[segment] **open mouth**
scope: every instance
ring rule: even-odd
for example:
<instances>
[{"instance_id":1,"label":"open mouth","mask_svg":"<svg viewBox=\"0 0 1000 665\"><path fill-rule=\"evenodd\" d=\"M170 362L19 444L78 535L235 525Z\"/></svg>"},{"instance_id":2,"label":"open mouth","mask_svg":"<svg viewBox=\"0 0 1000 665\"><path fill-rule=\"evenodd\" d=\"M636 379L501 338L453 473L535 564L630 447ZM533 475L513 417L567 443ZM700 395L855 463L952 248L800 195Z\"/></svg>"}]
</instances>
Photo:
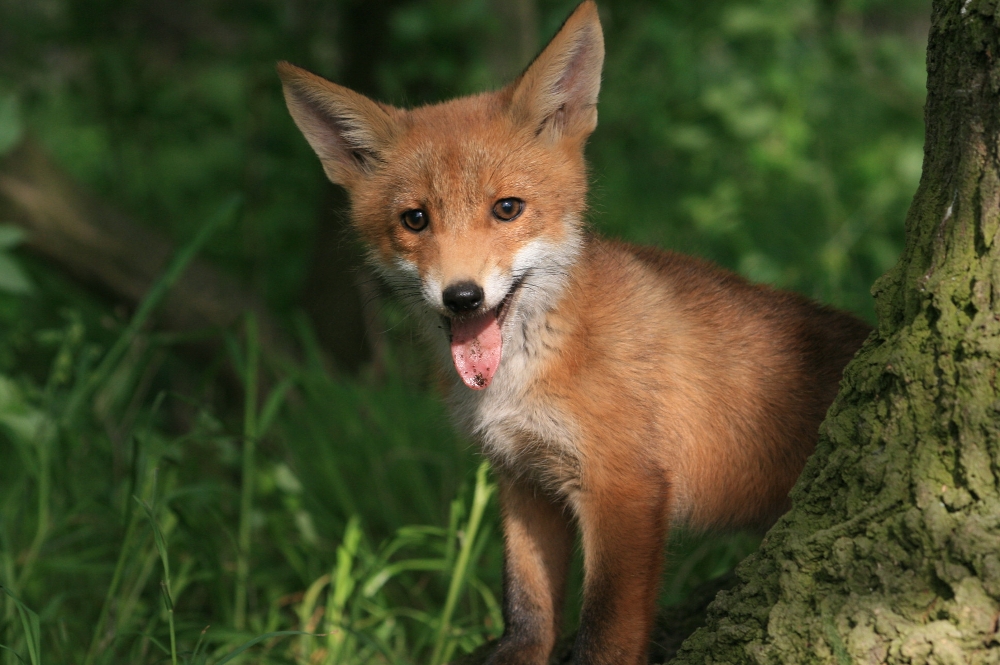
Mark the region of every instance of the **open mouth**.
<instances>
[{"instance_id":1,"label":"open mouth","mask_svg":"<svg viewBox=\"0 0 1000 665\"><path fill-rule=\"evenodd\" d=\"M507 293L497 306L487 311L469 316L448 319L451 351L456 370L466 386L474 390L480 390L488 387L501 362L503 341L502 327L508 314L515 295L523 283L525 274L516 279Z\"/></svg>"},{"instance_id":2,"label":"open mouth","mask_svg":"<svg viewBox=\"0 0 1000 665\"><path fill-rule=\"evenodd\" d=\"M509 290L499 304L494 310L499 325L502 327L509 309L508 306L516 292L520 288L524 281L526 274L522 274L521 276L514 280Z\"/></svg>"},{"instance_id":3,"label":"open mouth","mask_svg":"<svg viewBox=\"0 0 1000 665\"><path fill-rule=\"evenodd\" d=\"M472 315L465 317L457 317L460 322L463 319L477 319L492 314L501 328L507 316L510 304L516 293L522 285L528 273L526 273L515 279L507 293L497 306L486 312ZM452 330L453 324L457 318L441 315L441 319L445 328L448 332L450 339L452 336Z\"/></svg>"}]
</instances>

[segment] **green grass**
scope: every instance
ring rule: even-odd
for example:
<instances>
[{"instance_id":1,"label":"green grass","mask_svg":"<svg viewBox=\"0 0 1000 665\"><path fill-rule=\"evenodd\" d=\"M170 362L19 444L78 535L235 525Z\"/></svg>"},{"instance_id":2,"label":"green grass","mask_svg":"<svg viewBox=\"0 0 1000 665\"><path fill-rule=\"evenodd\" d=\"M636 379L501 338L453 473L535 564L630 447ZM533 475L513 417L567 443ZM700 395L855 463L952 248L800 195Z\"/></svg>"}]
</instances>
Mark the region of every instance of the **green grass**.
<instances>
[{"instance_id":1,"label":"green grass","mask_svg":"<svg viewBox=\"0 0 1000 665\"><path fill-rule=\"evenodd\" d=\"M144 400L136 401L136 388L158 354L155 341L141 332L142 326L204 239L232 212L229 204L177 258L106 352L86 342L80 317L73 315L65 329L40 336L60 342L44 385L0 377L0 424L8 460L3 486L2 559L5 592L4 637L11 663L26 649L32 662L40 662L38 626L50 629L46 641L58 662L151 662L168 655L171 662L224 662L254 641L255 655L307 662L349 662L369 660L374 653L398 663L432 649L440 660L460 645L470 648L484 636L483 617L490 614L494 633L500 623L491 590L470 569L486 549L497 550L491 531L479 528L490 490L483 468L477 476L471 516L466 520L462 500L452 502L449 528L400 527L376 547L365 540L357 511L380 512L376 496L361 496L342 475L334 494L321 475L309 477L320 489L309 492L275 449L260 469L253 453L273 425L306 424L316 448L338 449L334 427L353 424L326 418L315 422L283 407L290 391L308 404L311 394L329 399L338 388L360 392L354 406L385 404L382 387L347 386L317 368L299 368L277 381L257 413L258 359L254 321L247 319L241 376L245 393L242 436L229 435L226 424L200 409L188 431L172 435L162 412L181 396L146 391ZM347 521L342 543L320 537L339 521ZM458 602L488 609L462 614L473 622L451 620ZM22 592L41 601L41 620L18 599ZM312 593L296 599L296 592L331 586L324 605ZM336 456L353 454L343 448L322 461L344 472ZM304 629L323 639L279 640ZM316 520L307 503L327 504L334 504ZM24 619L21 630L14 621L15 614ZM319 416L329 410L314 402ZM306 456L298 463L314 466Z\"/></svg>"},{"instance_id":2,"label":"green grass","mask_svg":"<svg viewBox=\"0 0 1000 665\"><path fill-rule=\"evenodd\" d=\"M434 652L439 663L458 648L469 649L500 628L494 580L481 580L476 566L498 547L494 531L482 523L492 489L484 466L476 476L469 507L464 489L452 504L447 526L403 526L375 544L368 536L361 517L338 512L336 492L310 492L271 447L256 468L247 442L256 436L251 423L239 437L227 434L223 423L202 412L190 432L171 436L160 427L158 414L173 397L161 394L144 405L131 430L110 438L100 425L113 426L120 413L105 413L101 424L87 408L67 422L59 410L92 374L44 390L6 377L0 379L0 421L8 463L3 482L2 564L6 596L3 643L17 653L59 662L221 662L252 640L254 662L410 662ZM114 439L129 441L127 466L115 482ZM40 614L29 633L17 621L30 613L20 596L32 599ZM333 499L332 517L313 517L307 506ZM358 511L379 512L369 498L356 493L351 503ZM98 385L94 401L114 402L110 386ZM140 374L141 359L134 367L116 367L113 377ZM37 631L43 631L47 654L39 655ZM343 531L328 530L339 518L347 521ZM378 402L380 389L372 387L368 398ZM348 483L346 491L357 492L358 484Z\"/></svg>"}]
</instances>

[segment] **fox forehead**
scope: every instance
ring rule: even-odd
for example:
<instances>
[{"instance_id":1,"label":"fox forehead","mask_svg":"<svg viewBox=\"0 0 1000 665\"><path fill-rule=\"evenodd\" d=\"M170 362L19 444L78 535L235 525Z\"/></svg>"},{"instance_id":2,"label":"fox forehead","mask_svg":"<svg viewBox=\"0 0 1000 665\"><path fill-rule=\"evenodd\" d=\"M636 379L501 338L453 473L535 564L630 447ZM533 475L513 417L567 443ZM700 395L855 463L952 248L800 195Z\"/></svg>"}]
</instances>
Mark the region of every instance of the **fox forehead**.
<instances>
[{"instance_id":1,"label":"fox forehead","mask_svg":"<svg viewBox=\"0 0 1000 665\"><path fill-rule=\"evenodd\" d=\"M400 210L418 207L432 209L439 214L445 213L449 224L463 224L469 213L499 198L514 196L524 198L537 189L541 175L535 167L546 160L545 148L536 144L531 135L513 123L505 113L484 107L490 96L478 96L415 109L406 113L404 130L394 146L386 152L382 178L377 178L385 196Z\"/></svg>"}]
</instances>

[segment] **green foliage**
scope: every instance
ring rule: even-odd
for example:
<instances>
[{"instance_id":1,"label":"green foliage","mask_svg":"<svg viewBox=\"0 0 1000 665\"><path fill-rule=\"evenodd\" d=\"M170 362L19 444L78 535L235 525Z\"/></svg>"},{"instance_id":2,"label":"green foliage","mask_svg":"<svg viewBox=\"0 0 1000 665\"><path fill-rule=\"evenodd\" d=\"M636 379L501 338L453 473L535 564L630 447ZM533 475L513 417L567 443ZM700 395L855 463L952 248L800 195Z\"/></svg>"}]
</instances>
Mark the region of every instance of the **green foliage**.
<instances>
[{"instance_id":1,"label":"green foliage","mask_svg":"<svg viewBox=\"0 0 1000 665\"><path fill-rule=\"evenodd\" d=\"M499 607L495 598L499 553L489 501L492 488L481 465L470 504L460 498L452 502L446 528L399 526L375 547L360 517L348 520L339 546L333 529L320 528L302 501L306 488L273 445L263 426L269 418L279 432L295 417L284 407L264 408L259 432L264 454L251 478L258 487L249 510L240 499L239 484L231 480L243 463L239 436L201 406L186 416L195 419L183 434L172 434L166 411L186 406L168 393L147 400L137 382L156 359L155 340L121 330L134 341L101 385L93 385L94 366L111 353L81 343L82 321L74 318L60 334L60 348L45 388L0 375L0 441L11 454L0 475L0 572L7 593L3 644L16 652L26 649L35 663L39 630L56 662L156 662L221 663L245 647L257 662L410 662L434 653L440 662L459 647L466 652L500 629ZM245 579L246 629L235 629L234 570L243 556L250 560ZM362 516L377 515L380 508L356 481L347 485ZM94 386L93 408L70 411L65 408L81 386ZM241 549L236 525L241 514L248 514L253 550ZM310 502L337 504L327 484L308 488ZM18 599L22 594L43 602L37 618L21 626L14 618L35 616ZM348 457L353 452L327 440L336 455ZM378 404L380 389L370 388L367 399ZM449 494L467 494L455 487L464 475L453 480Z\"/></svg>"},{"instance_id":2,"label":"green foliage","mask_svg":"<svg viewBox=\"0 0 1000 665\"><path fill-rule=\"evenodd\" d=\"M707 256L758 280L773 282L872 316L867 288L888 267L901 248L901 221L919 175L922 142L923 42L929 11L924 0L861 0L849 3L789 0L650 3L626 0L602 7L608 50L598 129L589 147L595 184L593 223L607 233ZM230 191L244 191L248 203L240 227L208 248L213 259L253 280L279 308L293 304L309 262L309 240L319 213L321 172L287 116L272 67L277 59L289 59L392 103L425 103L498 83L490 73L491 50L511 37L502 33L531 27L497 25L496 9L483 0L393 3L367 8L350 3L330 8L257 1L236 12L222 1L178 5L161 16L154 8L109 0L101 12L80 1L64 0L46 5L7 5L2 17L9 30L25 32L0 75L0 89L18 93L0 97L0 134L7 107L17 99L30 128L85 182L119 202L134 215L186 239ZM551 34L575 3L549 0L536 5L543 34ZM356 47L359 52L341 52L339 43Z\"/></svg>"},{"instance_id":3,"label":"green foliage","mask_svg":"<svg viewBox=\"0 0 1000 665\"><path fill-rule=\"evenodd\" d=\"M228 662L256 644L255 657L306 662L407 662L429 652L440 663L458 648L469 650L500 628L499 608L491 590L497 579L480 580L477 572L484 557L498 558L498 542L482 520L492 489L481 464L469 510L461 499L452 502L448 529L401 526L377 549L365 544L359 518L350 519L332 571L328 575L330 542L319 536L309 510L295 504L305 488L279 454L264 461L272 472L262 472L247 441L266 443L269 428L284 429L293 416L283 408L284 396L311 372L335 382L324 370L304 368L277 384L256 413L257 357L253 320L248 319L246 353L241 376L246 397L241 438L202 405L185 415L194 421L176 436L162 410L180 407L178 398L143 384L162 352L162 343L141 333L142 325L207 237L232 215L230 202L181 250L132 317L104 349L87 343L87 323L80 314L71 315L65 328L45 335L59 344L44 386L0 375L0 442L17 455L0 473L0 572L8 595L3 623L5 648L13 655L24 644L33 663L39 662L39 627L56 623L45 641L62 661L90 664L157 660L157 650L173 662ZM360 491L356 482L340 489L355 497L354 508L369 516L381 509ZM17 598L22 592L47 600L40 618ZM331 500L329 488L319 478L309 497L321 503ZM308 592L328 585L331 591L322 605ZM196 628L217 621L234 627L213 632ZM243 490L227 476L242 466ZM367 402L379 403L378 387L368 389ZM301 606L288 593L307 588ZM256 502L246 483L259 485ZM162 576L157 584L155 569L159 561ZM299 641L276 641L297 634Z\"/></svg>"},{"instance_id":4,"label":"green foliage","mask_svg":"<svg viewBox=\"0 0 1000 665\"><path fill-rule=\"evenodd\" d=\"M521 25L498 21L498 2L463 0L316 3L296 1L134 3L115 1L0 2L0 159L25 132L36 136L89 189L188 248L139 311L130 316L19 249L19 237L0 225L0 509L1 661L54 663L443 662L502 630L497 602L501 556L495 505L469 442L456 435L411 348L406 317L390 308L386 375L377 381L331 374L298 308L320 223L335 223L317 162L286 113L273 63L284 58L395 104L425 103L499 84L497 70L517 70L513 46L527 32L541 44L573 8L574 0L538 0ZM772 282L872 316L868 287L894 260L902 245L902 218L920 172L923 41L929 12L924 0L704 0L700 2L619 0L600 4L608 49L598 129L588 146L593 182L591 222L600 232L709 257L756 280ZM185 262L197 251L254 286L297 332L306 360L286 364L261 355L243 325L194 362L176 338L148 330L149 314ZM721 574L757 546L753 537L680 535L671 545L663 602L676 602L700 582ZM233 219L232 192L241 193L241 215Z\"/></svg>"},{"instance_id":5,"label":"green foliage","mask_svg":"<svg viewBox=\"0 0 1000 665\"><path fill-rule=\"evenodd\" d=\"M607 39L611 45L602 90L600 127L591 146L597 185L595 220L599 226L617 235L707 256L754 279L790 288L873 317L868 288L893 262L902 245L902 219L920 174L922 137L921 108L923 96L922 40L905 38L898 29L919 30L926 25L926 6L900 3L827 4L797 0L772 0L751 4L713 0L695 3L668 3L669 9L655 10L640 3L631 8L615 6ZM898 27L894 30L876 31L877 22Z\"/></svg>"},{"instance_id":6,"label":"green foliage","mask_svg":"<svg viewBox=\"0 0 1000 665\"><path fill-rule=\"evenodd\" d=\"M0 291L16 294L26 294L32 292L33 285L30 279L9 251L22 242L23 233L20 229L11 225L0 225Z\"/></svg>"}]
</instances>

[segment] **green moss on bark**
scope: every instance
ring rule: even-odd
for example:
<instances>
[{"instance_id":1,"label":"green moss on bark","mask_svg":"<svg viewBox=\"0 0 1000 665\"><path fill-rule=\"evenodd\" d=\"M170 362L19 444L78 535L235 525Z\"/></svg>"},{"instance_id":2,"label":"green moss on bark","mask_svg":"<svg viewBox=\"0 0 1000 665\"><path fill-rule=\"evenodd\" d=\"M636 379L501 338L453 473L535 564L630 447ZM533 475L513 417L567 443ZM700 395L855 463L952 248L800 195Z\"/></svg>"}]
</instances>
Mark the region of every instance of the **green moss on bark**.
<instances>
[{"instance_id":1,"label":"green moss on bark","mask_svg":"<svg viewBox=\"0 0 1000 665\"><path fill-rule=\"evenodd\" d=\"M907 219L907 244L899 263L873 287L880 326L845 372L841 393L822 427L820 443L793 492L794 508L768 533L760 550L737 569L742 584L719 596L710 610L708 625L688 639L674 663L1000 663L1000 386L1000 158L1000 9L996 0L935 1L928 55L927 137L923 178Z\"/></svg>"}]
</instances>

